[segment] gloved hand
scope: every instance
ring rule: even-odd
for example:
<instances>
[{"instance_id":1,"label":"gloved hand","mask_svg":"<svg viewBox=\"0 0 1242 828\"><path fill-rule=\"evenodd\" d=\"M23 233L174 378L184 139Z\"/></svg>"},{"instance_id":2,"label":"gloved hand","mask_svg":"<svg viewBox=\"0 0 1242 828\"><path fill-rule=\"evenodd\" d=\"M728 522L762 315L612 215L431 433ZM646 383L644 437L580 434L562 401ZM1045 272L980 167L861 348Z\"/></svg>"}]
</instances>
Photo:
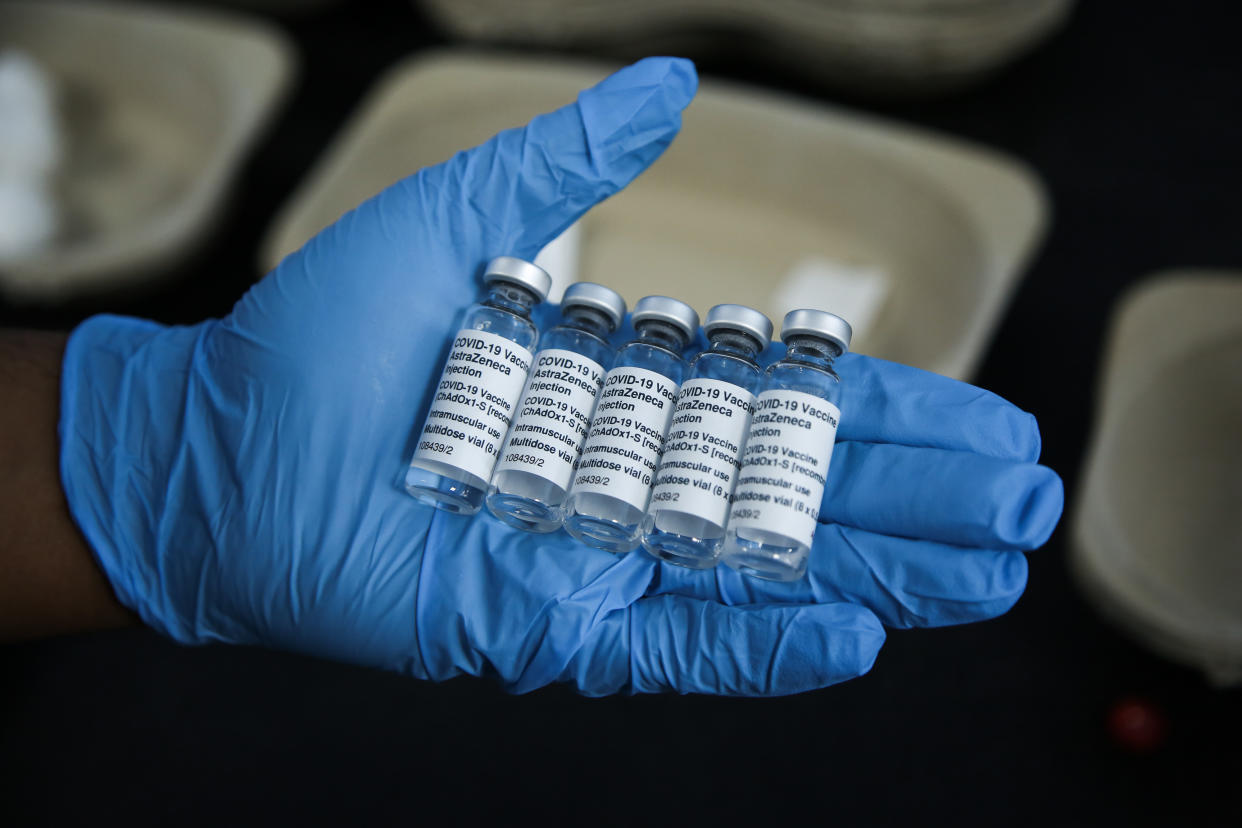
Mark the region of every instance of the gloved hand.
<instances>
[{"instance_id":1,"label":"gloved hand","mask_svg":"<svg viewBox=\"0 0 1242 828\"><path fill-rule=\"evenodd\" d=\"M1051 471L1035 465L1040 441L1032 418L989 393L915 370L859 356L839 361L846 388L841 435L808 578L791 586L749 582L724 568L706 574L675 570L637 551L621 559L578 545L563 533L536 537L511 530L487 515L457 517L420 506L399 485L461 310L478 296L483 263L499 253L528 258L594 204L623 187L669 145L697 85L693 67L683 60L649 59L622 70L565 107L405 179L340 218L250 290L226 318L183 328L112 316L92 317L73 333L64 358L60 472L71 510L121 601L156 629L185 644L219 641L280 647L440 680L463 673L494 675L515 692L566 679L588 694L669 689L734 694L784 694L824 686L869 670L885 635L880 622L899 626L955 623L994 616L1014 603L1026 583L1023 550L1044 542L1062 509L1060 482Z\"/></svg>"}]
</instances>

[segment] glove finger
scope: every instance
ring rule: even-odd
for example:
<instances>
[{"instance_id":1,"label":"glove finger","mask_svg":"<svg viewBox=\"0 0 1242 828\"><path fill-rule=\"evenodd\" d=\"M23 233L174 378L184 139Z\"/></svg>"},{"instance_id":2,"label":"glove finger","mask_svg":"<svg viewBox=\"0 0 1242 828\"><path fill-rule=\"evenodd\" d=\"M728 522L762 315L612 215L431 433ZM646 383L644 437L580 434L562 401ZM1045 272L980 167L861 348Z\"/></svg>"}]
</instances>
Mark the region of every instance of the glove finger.
<instances>
[{"instance_id":1,"label":"glove finger","mask_svg":"<svg viewBox=\"0 0 1242 828\"><path fill-rule=\"evenodd\" d=\"M1060 478L1045 466L1001 460L968 452L847 441L835 448L819 515L820 522L844 524L876 533L937 541L956 545L1005 549L1034 549L1046 542L1061 515L1064 497Z\"/></svg>"},{"instance_id":2,"label":"glove finger","mask_svg":"<svg viewBox=\"0 0 1242 828\"><path fill-rule=\"evenodd\" d=\"M1000 459L1035 462L1040 455L1041 439L1035 418L991 392L916 368L861 355L847 354L835 363L842 378L840 407L842 414L837 439L973 452Z\"/></svg>"},{"instance_id":3,"label":"glove finger","mask_svg":"<svg viewBox=\"0 0 1242 828\"><path fill-rule=\"evenodd\" d=\"M820 688L862 675L870 669L886 636L874 614L852 604L732 607L673 595L640 600L630 611L630 653L632 688L635 692L677 691L736 696L779 696Z\"/></svg>"},{"instance_id":4,"label":"glove finger","mask_svg":"<svg viewBox=\"0 0 1242 828\"><path fill-rule=\"evenodd\" d=\"M579 94L577 102L533 119L527 126L502 132L486 143L402 182L419 195L433 192L435 197L410 199L434 207L434 223L447 230L465 259L480 261L503 253L530 259L588 209L621 189L660 156L680 129L681 113L698 88L693 63L681 58L646 58L621 70ZM413 220L423 224L427 217L419 214Z\"/></svg>"},{"instance_id":5,"label":"glove finger","mask_svg":"<svg viewBox=\"0 0 1242 828\"><path fill-rule=\"evenodd\" d=\"M780 696L818 688L859 676L869 670L886 636L876 617L862 607L848 604L822 605L807 604L733 607L680 595L663 595L644 599L603 619L560 678L575 683L583 694L597 696L624 691L639 692L678 691L740 696Z\"/></svg>"},{"instance_id":6,"label":"glove finger","mask_svg":"<svg viewBox=\"0 0 1242 828\"><path fill-rule=\"evenodd\" d=\"M806 576L793 583L769 582L745 576L724 565L709 571L693 571L665 564L658 568L647 595L675 594L719 602L731 606L771 603L781 604L854 602L870 609L887 627L933 627L984 620L1004 613L1019 599L1027 583L1027 560L1022 552L973 548L890 536L836 524L818 526Z\"/></svg>"}]
</instances>

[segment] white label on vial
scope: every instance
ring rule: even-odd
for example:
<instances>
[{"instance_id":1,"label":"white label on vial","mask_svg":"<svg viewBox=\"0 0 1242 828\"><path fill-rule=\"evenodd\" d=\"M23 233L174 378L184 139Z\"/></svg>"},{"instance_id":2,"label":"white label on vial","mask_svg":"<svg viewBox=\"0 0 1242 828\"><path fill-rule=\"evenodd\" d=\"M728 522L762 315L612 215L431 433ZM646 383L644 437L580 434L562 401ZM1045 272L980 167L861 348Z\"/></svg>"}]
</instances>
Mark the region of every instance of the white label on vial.
<instances>
[{"instance_id":1,"label":"white label on vial","mask_svg":"<svg viewBox=\"0 0 1242 828\"><path fill-rule=\"evenodd\" d=\"M730 500L740 463L742 448L756 399L749 391L731 383L710 379L695 379L686 382L680 390L652 495L652 510L668 509L695 515L723 527L729 512Z\"/></svg>"},{"instance_id":2,"label":"white label on vial","mask_svg":"<svg viewBox=\"0 0 1242 828\"><path fill-rule=\"evenodd\" d=\"M677 384L661 374L642 368L625 367L612 370L607 374L585 446L574 478L573 491L605 494L621 500L638 509L645 509L676 398Z\"/></svg>"},{"instance_id":3,"label":"white label on vial","mask_svg":"<svg viewBox=\"0 0 1242 828\"><path fill-rule=\"evenodd\" d=\"M807 546L812 542L840 415L839 409L830 402L806 393L787 390L768 390L759 395L742 460L742 467L734 494L729 526L733 529L753 528L789 537Z\"/></svg>"},{"instance_id":4,"label":"white label on vial","mask_svg":"<svg viewBox=\"0 0 1242 828\"><path fill-rule=\"evenodd\" d=\"M530 377L516 411L514 423L502 451L497 471L519 470L537 475L564 489L568 489L579 452L585 442L593 408L604 378L604 368L591 359L568 350L548 349L536 354Z\"/></svg>"},{"instance_id":5,"label":"white label on vial","mask_svg":"<svg viewBox=\"0 0 1242 828\"><path fill-rule=\"evenodd\" d=\"M454 467L484 480L489 479L531 365L532 353L514 342L491 332L463 329L455 337L412 462L429 461Z\"/></svg>"}]
</instances>

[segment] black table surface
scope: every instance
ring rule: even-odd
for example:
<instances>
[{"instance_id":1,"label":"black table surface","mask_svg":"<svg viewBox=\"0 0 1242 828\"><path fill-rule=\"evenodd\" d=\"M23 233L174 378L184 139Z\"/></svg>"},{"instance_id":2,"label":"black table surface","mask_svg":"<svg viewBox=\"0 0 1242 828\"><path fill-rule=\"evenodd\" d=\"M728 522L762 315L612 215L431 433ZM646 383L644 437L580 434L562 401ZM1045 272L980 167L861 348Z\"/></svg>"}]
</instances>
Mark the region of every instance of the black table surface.
<instances>
[{"instance_id":1,"label":"black table surface","mask_svg":"<svg viewBox=\"0 0 1242 828\"><path fill-rule=\"evenodd\" d=\"M588 700L561 686L510 697L486 680L458 679L440 685L256 648L183 648L139 629L11 645L2 650L0 821L6 824L165 823L513 821L526 816L602 824L812 819L835 824L1088 825L1117 824L1242 825L1242 691L1212 688L1197 671L1162 660L1107 624L1083 597L1069 574L1067 519L1048 544L1030 555L1030 586L1013 611L991 622L939 630L893 631L870 674L837 687L779 700L739 700L670 695ZM998 148L1032 165L1049 189L1053 220L975 380L1038 415L1046 463L1063 475L1072 505L1093 415L1094 389L1109 311L1128 286L1159 270L1182 267L1242 268L1242 53L1229 4L1081 3L1061 34L980 86L928 101L867 101L823 86L768 62L705 56L699 71L875 112ZM0 324L62 328L103 309L183 323L225 313L255 276L257 246L272 217L384 68L405 55L446 42L408 3L343 4L279 21L300 49L301 80L245 167L224 219L197 255L144 295L107 297L54 310L0 306ZM1144 700L1168 720L1167 738L1153 753L1134 752L1110 737L1107 714L1127 696Z\"/></svg>"}]
</instances>

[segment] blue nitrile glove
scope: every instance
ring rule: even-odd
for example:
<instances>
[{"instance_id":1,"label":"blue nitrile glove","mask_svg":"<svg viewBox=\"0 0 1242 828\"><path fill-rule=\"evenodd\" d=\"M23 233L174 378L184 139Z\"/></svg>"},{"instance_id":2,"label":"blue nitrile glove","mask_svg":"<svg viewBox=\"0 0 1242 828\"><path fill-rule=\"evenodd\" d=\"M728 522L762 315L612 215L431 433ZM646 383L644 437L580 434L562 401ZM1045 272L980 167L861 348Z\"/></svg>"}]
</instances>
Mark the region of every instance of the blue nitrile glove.
<instances>
[{"instance_id":1,"label":"blue nitrile glove","mask_svg":"<svg viewBox=\"0 0 1242 828\"><path fill-rule=\"evenodd\" d=\"M933 625L992 617L1012 605L1026 584L1023 550L1044 542L1061 512L1061 484L1051 471L1034 465L1040 443L1033 418L985 391L862 356L840 361L847 388L841 436L823 516L808 580L791 586L746 582L727 569L702 574L672 569L637 551L621 559L576 544L566 535L523 535L482 514L469 519L420 506L399 485L461 310L479 295L482 264L499 253L529 258L588 208L625 186L669 145L697 83L691 63L652 58L620 71L564 108L391 186L327 228L249 291L226 318L179 329L109 315L88 320L72 334L65 357L62 390L62 477L71 510L121 601L156 629L186 644L216 641L276 646L441 680L463 673L494 675L515 692L566 679L588 694L669 689L732 694L785 694L827 685L865 673L885 638L882 624Z\"/></svg>"}]
</instances>

